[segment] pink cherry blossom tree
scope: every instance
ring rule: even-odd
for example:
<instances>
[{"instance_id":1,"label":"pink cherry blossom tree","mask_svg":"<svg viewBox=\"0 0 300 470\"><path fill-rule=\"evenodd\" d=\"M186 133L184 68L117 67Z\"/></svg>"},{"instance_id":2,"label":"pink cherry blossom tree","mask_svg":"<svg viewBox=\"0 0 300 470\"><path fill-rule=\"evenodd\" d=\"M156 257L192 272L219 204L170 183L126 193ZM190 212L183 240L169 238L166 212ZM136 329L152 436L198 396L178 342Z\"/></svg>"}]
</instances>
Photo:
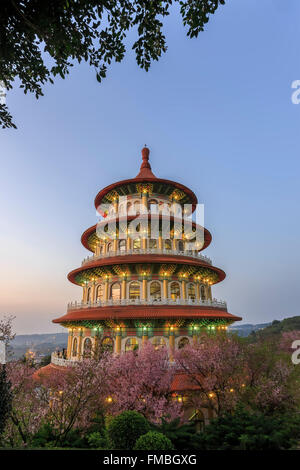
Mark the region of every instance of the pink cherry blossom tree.
<instances>
[{"instance_id":1,"label":"pink cherry blossom tree","mask_svg":"<svg viewBox=\"0 0 300 470\"><path fill-rule=\"evenodd\" d=\"M213 336L204 334L200 336L199 344L195 345L188 345L176 352L175 357L178 372L186 375L188 383L196 386L196 390L190 394L189 399L190 403L197 409L206 408L212 410L215 415L219 415L226 410L233 410L238 400L244 385L244 372L245 368L244 359L244 345L238 340L228 336L220 334Z\"/></svg>"},{"instance_id":2,"label":"pink cherry blossom tree","mask_svg":"<svg viewBox=\"0 0 300 470\"><path fill-rule=\"evenodd\" d=\"M112 400L110 408L110 413L114 415L126 410L135 410L143 414L146 418L155 423L159 423L162 419L170 420L181 416L182 412L182 405L172 399L171 392L171 385L176 371L173 365L169 361L167 348L155 349L149 341L143 348L137 351L131 351L119 356L112 356L108 368L109 382L108 386Z\"/></svg>"},{"instance_id":3,"label":"pink cherry blossom tree","mask_svg":"<svg viewBox=\"0 0 300 470\"><path fill-rule=\"evenodd\" d=\"M11 413L7 423L6 429L4 435L4 439L12 446L27 445L30 441L31 436L37 431L40 426L41 422L47 413L47 409L42 404L38 398L36 391L36 384L33 378L34 369L28 363L18 362L9 362L7 365L7 374L11 384L11 388L13 396Z\"/></svg>"}]
</instances>

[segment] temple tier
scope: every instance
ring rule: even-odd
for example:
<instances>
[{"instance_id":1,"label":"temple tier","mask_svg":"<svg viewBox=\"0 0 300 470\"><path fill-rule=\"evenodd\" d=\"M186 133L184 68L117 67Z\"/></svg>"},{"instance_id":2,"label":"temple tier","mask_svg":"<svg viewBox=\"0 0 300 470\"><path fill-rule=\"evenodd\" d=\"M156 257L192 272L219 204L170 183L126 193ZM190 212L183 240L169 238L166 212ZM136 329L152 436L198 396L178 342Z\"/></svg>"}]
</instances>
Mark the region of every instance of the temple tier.
<instances>
[{"instance_id":1,"label":"temple tier","mask_svg":"<svg viewBox=\"0 0 300 470\"><path fill-rule=\"evenodd\" d=\"M95 205L100 217L99 222L84 232L80 241L93 255L84 259L81 266L69 273L68 278L72 283L82 287L82 297L80 301L69 303L67 314L53 321L69 328L68 347L64 358L53 357L53 362L59 365L90 356L97 347L109 348L117 354L139 348L148 340L156 347L168 346L170 352L191 342L197 343L202 330L213 334L224 332L230 323L242 319L229 313L225 302L213 298L212 286L225 278L225 272L212 265L212 261L201 253L211 242L211 235L208 230L193 221L192 217L197 205L197 198L191 190L179 183L157 178L152 172L149 162L149 149L145 147L142 151L143 162L137 177L112 184L99 192L95 200ZM196 242L191 243L190 232L203 234Z\"/></svg>"}]
</instances>

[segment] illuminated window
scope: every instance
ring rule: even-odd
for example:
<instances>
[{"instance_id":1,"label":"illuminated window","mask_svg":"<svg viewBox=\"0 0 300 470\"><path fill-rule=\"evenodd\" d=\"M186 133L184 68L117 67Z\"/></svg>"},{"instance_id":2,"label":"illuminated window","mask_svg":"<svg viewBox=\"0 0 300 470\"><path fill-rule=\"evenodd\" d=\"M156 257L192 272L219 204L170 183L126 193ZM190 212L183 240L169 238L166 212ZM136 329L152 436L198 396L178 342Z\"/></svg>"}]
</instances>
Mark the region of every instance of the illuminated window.
<instances>
[{"instance_id":1,"label":"illuminated window","mask_svg":"<svg viewBox=\"0 0 300 470\"><path fill-rule=\"evenodd\" d=\"M125 347L125 352L137 350L139 346L138 347L138 342L137 338L130 338L126 340Z\"/></svg>"},{"instance_id":2,"label":"illuminated window","mask_svg":"<svg viewBox=\"0 0 300 470\"><path fill-rule=\"evenodd\" d=\"M157 247L157 240L155 239L150 239L149 242L149 248L152 249L156 249Z\"/></svg>"},{"instance_id":3,"label":"illuminated window","mask_svg":"<svg viewBox=\"0 0 300 470\"><path fill-rule=\"evenodd\" d=\"M172 282L170 287L171 297L172 300L176 300L176 299L180 298L180 287L178 282Z\"/></svg>"},{"instance_id":4,"label":"illuminated window","mask_svg":"<svg viewBox=\"0 0 300 470\"><path fill-rule=\"evenodd\" d=\"M127 214L131 214L132 212L132 205L129 201L127 204Z\"/></svg>"},{"instance_id":5,"label":"illuminated window","mask_svg":"<svg viewBox=\"0 0 300 470\"><path fill-rule=\"evenodd\" d=\"M191 283L189 284L188 285L188 299L195 300L196 298L195 285Z\"/></svg>"},{"instance_id":6,"label":"illuminated window","mask_svg":"<svg viewBox=\"0 0 300 470\"><path fill-rule=\"evenodd\" d=\"M99 284L97 287L96 292L96 296L97 300L103 300L104 296L104 286L103 284Z\"/></svg>"},{"instance_id":7,"label":"illuminated window","mask_svg":"<svg viewBox=\"0 0 300 470\"><path fill-rule=\"evenodd\" d=\"M184 251L184 242L181 240L179 240L178 245L178 250L180 251Z\"/></svg>"},{"instance_id":8,"label":"illuminated window","mask_svg":"<svg viewBox=\"0 0 300 470\"><path fill-rule=\"evenodd\" d=\"M90 358L91 356L92 346L92 342L90 338L86 338L84 341L83 356L86 358Z\"/></svg>"},{"instance_id":9,"label":"illuminated window","mask_svg":"<svg viewBox=\"0 0 300 470\"><path fill-rule=\"evenodd\" d=\"M133 250L140 250L141 246L141 240L139 238L135 238L133 241Z\"/></svg>"},{"instance_id":10,"label":"illuminated window","mask_svg":"<svg viewBox=\"0 0 300 470\"><path fill-rule=\"evenodd\" d=\"M108 351L113 351L113 345L114 347L113 339L110 337L106 337L102 340L101 345L103 350Z\"/></svg>"},{"instance_id":11,"label":"illuminated window","mask_svg":"<svg viewBox=\"0 0 300 470\"><path fill-rule=\"evenodd\" d=\"M206 299L205 289L206 288L202 285L200 289L200 291L201 299L204 300Z\"/></svg>"},{"instance_id":12,"label":"illuminated window","mask_svg":"<svg viewBox=\"0 0 300 470\"><path fill-rule=\"evenodd\" d=\"M152 199L150 201L149 199L148 206L148 210L153 214L157 214L158 212L158 205L156 200Z\"/></svg>"},{"instance_id":13,"label":"illuminated window","mask_svg":"<svg viewBox=\"0 0 300 470\"><path fill-rule=\"evenodd\" d=\"M134 204L134 210L136 215L139 215L140 213L140 203L139 201L135 201Z\"/></svg>"},{"instance_id":14,"label":"illuminated window","mask_svg":"<svg viewBox=\"0 0 300 470\"><path fill-rule=\"evenodd\" d=\"M121 252L125 252L126 250L126 241L127 240L123 239L119 241L119 249Z\"/></svg>"},{"instance_id":15,"label":"illuminated window","mask_svg":"<svg viewBox=\"0 0 300 470\"><path fill-rule=\"evenodd\" d=\"M161 300L161 286L159 282L157 281L155 281L151 283L150 288L150 297L154 300Z\"/></svg>"},{"instance_id":16,"label":"illuminated window","mask_svg":"<svg viewBox=\"0 0 300 470\"><path fill-rule=\"evenodd\" d=\"M189 339L186 337L184 337L180 339L178 343L178 349L182 349L183 348L187 345L189 344Z\"/></svg>"},{"instance_id":17,"label":"illuminated window","mask_svg":"<svg viewBox=\"0 0 300 470\"><path fill-rule=\"evenodd\" d=\"M156 350L162 348L166 346L166 342L164 338L162 337L154 337L154 338L152 342L153 345Z\"/></svg>"},{"instance_id":18,"label":"illuminated window","mask_svg":"<svg viewBox=\"0 0 300 470\"><path fill-rule=\"evenodd\" d=\"M165 249L167 250L171 250L172 246L171 244L171 240L170 239L166 239L164 243Z\"/></svg>"},{"instance_id":19,"label":"illuminated window","mask_svg":"<svg viewBox=\"0 0 300 470\"><path fill-rule=\"evenodd\" d=\"M140 297L140 284L137 282L131 282L129 289L129 299L139 299Z\"/></svg>"},{"instance_id":20,"label":"illuminated window","mask_svg":"<svg viewBox=\"0 0 300 470\"><path fill-rule=\"evenodd\" d=\"M120 284L116 282L111 285L110 294L111 299L114 300L120 300L121 296L121 289Z\"/></svg>"}]
</instances>

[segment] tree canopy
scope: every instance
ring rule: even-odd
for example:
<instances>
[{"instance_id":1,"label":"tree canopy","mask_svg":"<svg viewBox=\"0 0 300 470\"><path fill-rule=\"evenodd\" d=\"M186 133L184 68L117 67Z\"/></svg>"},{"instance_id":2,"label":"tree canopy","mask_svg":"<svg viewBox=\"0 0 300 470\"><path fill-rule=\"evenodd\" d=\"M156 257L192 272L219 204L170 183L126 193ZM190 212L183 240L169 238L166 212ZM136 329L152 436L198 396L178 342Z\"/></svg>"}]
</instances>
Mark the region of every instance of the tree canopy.
<instances>
[{"instance_id":1,"label":"tree canopy","mask_svg":"<svg viewBox=\"0 0 300 470\"><path fill-rule=\"evenodd\" d=\"M132 29L137 30L137 39L132 45L138 66L147 71L154 60L158 60L167 49L166 39L162 30L164 18L170 14L170 6L179 3L183 23L187 28L187 34L190 38L195 37L203 30L210 17L225 0L102 0L57 0L53 2L42 2L38 0L2 0L1 5L0 30L0 81L7 90L11 90L18 80L23 91L34 93L37 99L43 95L43 86L48 82L53 83L56 76L66 77L74 63L84 61L95 69L96 77L100 83L106 76L107 70L112 61L121 62L126 52L125 42L127 33ZM4 128L16 127L5 103L1 102L0 107L0 125Z\"/></svg>"}]
</instances>

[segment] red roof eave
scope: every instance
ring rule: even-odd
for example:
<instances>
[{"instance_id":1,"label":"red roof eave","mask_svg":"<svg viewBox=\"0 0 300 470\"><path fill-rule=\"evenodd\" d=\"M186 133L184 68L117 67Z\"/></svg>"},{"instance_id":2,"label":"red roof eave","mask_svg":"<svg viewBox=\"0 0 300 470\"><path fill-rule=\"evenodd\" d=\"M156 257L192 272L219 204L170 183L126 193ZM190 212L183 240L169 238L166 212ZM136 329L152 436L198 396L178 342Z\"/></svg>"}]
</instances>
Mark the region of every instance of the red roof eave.
<instances>
[{"instance_id":1,"label":"red roof eave","mask_svg":"<svg viewBox=\"0 0 300 470\"><path fill-rule=\"evenodd\" d=\"M240 321L242 318L229 313L224 309L213 307L202 307L169 305L154 307L156 306L149 305L139 306L134 305L130 306L122 306L118 307L114 306L108 307L93 307L70 310L63 316L53 320L53 323L62 323L75 321L88 320L122 319L163 319L188 318L193 319L197 318L218 319L222 319L230 321Z\"/></svg>"}]
</instances>

